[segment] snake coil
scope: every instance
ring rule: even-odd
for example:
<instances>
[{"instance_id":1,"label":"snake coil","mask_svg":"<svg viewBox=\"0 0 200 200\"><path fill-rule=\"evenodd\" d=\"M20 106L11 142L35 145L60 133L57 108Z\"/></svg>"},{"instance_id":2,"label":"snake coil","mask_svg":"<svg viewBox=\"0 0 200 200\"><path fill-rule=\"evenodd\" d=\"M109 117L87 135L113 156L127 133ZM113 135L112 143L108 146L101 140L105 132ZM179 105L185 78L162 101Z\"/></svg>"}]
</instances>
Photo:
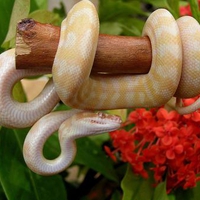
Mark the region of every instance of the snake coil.
<instances>
[{"instance_id":1,"label":"snake coil","mask_svg":"<svg viewBox=\"0 0 200 200\"><path fill-rule=\"evenodd\" d=\"M158 9L150 15L145 24L142 35L149 37L152 48L152 61L149 73L144 75L134 75L104 76L100 75L90 76L92 66L97 45L99 31L98 16L94 7L88 0L83 0L73 7L68 16L62 23L61 28L61 34L57 52L54 61L52 74L57 93L62 101L69 106L80 109L89 110L99 110L125 108L152 107L157 107L166 103L174 96L181 98L187 98L197 96L200 92L200 81L199 77L200 73L200 49L197 44L200 44L200 27L198 23L194 18L187 16L182 17L176 21L170 13L164 9ZM192 112L200 107L200 101L199 101L188 107L180 107L178 103L175 108L181 115Z\"/></svg>"}]
</instances>

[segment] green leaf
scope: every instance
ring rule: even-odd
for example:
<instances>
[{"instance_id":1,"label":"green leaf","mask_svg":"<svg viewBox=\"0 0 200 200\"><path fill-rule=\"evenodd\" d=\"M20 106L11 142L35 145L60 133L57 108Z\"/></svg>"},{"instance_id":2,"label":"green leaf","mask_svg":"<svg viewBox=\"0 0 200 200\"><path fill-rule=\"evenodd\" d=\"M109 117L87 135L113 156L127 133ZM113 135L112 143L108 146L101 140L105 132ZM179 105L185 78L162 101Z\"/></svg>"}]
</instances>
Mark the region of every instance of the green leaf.
<instances>
[{"instance_id":1,"label":"green leaf","mask_svg":"<svg viewBox=\"0 0 200 200\"><path fill-rule=\"evenodd\" d=\"M125 19L122 18L118 19L118 22L102 22L100 28L100 33L114 35L129 35L140 36L141 34L144 23L143 24L141 20L142 28L139 23L137 27L136 25L136 21L138 22L139 20L130 19L124 18ZM131 20L131 24L130 22Z\"/></svg>"},{"instance_id":2,"label":"green leaf","mask_svg":"<svg viewBox=\"0 0 200 200\"><path fill-rule=\"evenodd\" d=\"M116 18L121 17L131 17L138 14L140 15L147 16L149 15L147 13L142 11L141 6L141 2L136 0L131 2L124 2L121 0L114 0L116 1L110 0L101 0L99 6L99 14L100 20L101 22L105 21L116 20Z\"/></svg>"},{"instance_id":3,"label":"green leaf","mask_svg":"<svg viewBox=\"0 0 200 200\"><path fill-rule=\"evenodd\" d=\"M48 0L31 0L30 3L30 12L32 12L36 10L42 10L40 9L47 10L48 4Z\"/></svg>"},{"instance_id":4,"label":"green leaf","mask_svg":"<svg viewBox=\"0 0 200 200\"><path fill-rule=\"evenodd\" d=\"M10 17L12 12L12 8L14 3L14 0L1 0L0 3L0 47L3 42L6 36L8 30L9 20L10 22ZM0 53L4 50L0 48Z\"/></svg>"},{"instance_id":5,"label":"green leaf","mask_svg":"<svg viewBox=\"0 0 200 200\"><path fill-rule=\"evenodd\" d=\"M98 146L102 146L105 142L109 141L110 137L108 133L104 133L104 134L95 135L93 136L89 136L90 139Z\"/></svg>"},{"instance_id":6,"label":"green leaf","mask_svg":"<svg viewBox=\"0 0 200 200\"><path fill-rule=\"evenodd\" d=\"M121 183L121 185L123 192L123 200L151 200L152 198L153 193L154 189L152 186L152 178L145 179L140 176L134 174L132 170L130 165L129 164L125 175ZM156 199L159 200L161 199Z\"/></svg>"},{"instance_id":7,"label":"green leaf","mask_svg":"<svg viewBox=\"0 0 200 200\"><path fill-rule=\"evenodd\" d=\"M62 1L61 3L60 1L60 7L57 8L57 7L53 9L53 12L59 14L59 16L63 19L67 16L66 9L65 10L65 6Z\"/></svg>"},{"instance_id":8,"label":"green leaf","mask_svg":"<svg viewBox=\"0 0 200 200\"><path fill-rule=\"evenodd\" d=\"M117 189L113 194L111 198L111 200L121 200L122 199L121 194Z\"/></svg>"},{"instance_id":9,"label":"green leaf","mask_svg":"<svg viewBox=\"0 0 200 200\"><path fill-rule=\"evenodd\" d=\"M60 15L46 10L37 10L33 12L27 17L32 18L36 21L40 22L41 23L50 23L55 25L59 25L61 24L61 20L63 20L58 16Z\"/></svg>"},{"instance_id":10,"label":"green leaf","mask_svg":"<svg viewBox=\"0 0 200 200\"><path fill-rule=\"evenodd\" d=\"M195 200L194 197L193 191L189 189L185 190L181 189L177 189L175 194L176 196L176 200Z\"/></svg>"},{"instance_id":11,"label":"green leaf","mask_svg":"<svg viewBox=\"0 0 200 200\"><path fill-rule=\"evenodd\" d=\"M6 37L2 45L2 47L6 48L13 47L13 39L15 38L16 32L16 26L18 22L22 19L27 17L30 9L30 0L15 0L12 12L11 19L10 17L9 29Z\"/></svg>"},{"instance_id":12,"label":"green leaf","mask_svg":"<svg viewBox=\"0 0 200 200\"><path fill-rule=\"evenodd\" d=\"M167 0L144 0L144 2L151 4L155 7L158 8L158 7L162 7L167 8L168 6Z\"/></svg>"},{"instance_id":13,"label":"green leaf","mask_svg":"<svg viewBox=\"0 0 200 200\"><path fill-rule=\"evenodd\" d=\"M200 15L198 1L196 0L189 0L190 5L192 14L195 19L199 22L200 22Z\"/></svg>"},{"instance_id":14,"label":"green leaf","mask_svg":"<svg viewBox=\"0 0 200 200\"><path fill-rule=\"evenodd\" d=\"M2 200L6 200L6 198L5 194L1 185L1 182L0 184L0 199Z\"/></svg>"},{"instance_id":15,"label":"green leaf","mask_svg":"<svg viewBox=\"0 0 200 200\"><path fill-rule=\"evenodd\" d=\"M77 153L74 162L76 164L81 164L86 166L100 173L106 177L107 178L114 181L118 182L118 178L113 167L111 160L108 158L107 158L105 154L100 147L95 144L90 138L86 137L85 138L81 138L76 140L77 146Z\"/></svg>"},{"instance_id":16,"label":"green leaf","mask_svg":"<svg viewBox=\"0 0 200 200\"><path fill-rule=\"evenodd\" d=\"M169 194L168 197L169 200L176 200L176 196L173 194Z\"/></svg>"},{"instance_id":17,"label":"green leaf","mask_svg":"<svg viewBox=\"0 0 200 200\"><path fill-rule=\"evenodd\" d=\"M137 36L141 36L142 31L145 23L146 22L140 19L134 18L119 18L117 21L120 23L123 30L123 34L126 35L132 36L131 35Z\"/></svg>"},{"instance_id":18,"label":"green leaf","mask_svg":"<svg viewBox=\"0 0 200 200\"><path fill-rule=\"evenodd\" d=\"M66 104L61 104L57 106L54 111L59 111L66 110L70 110L71 108L70 107L65 105Z\"/></svg>"},{"instance_id":19,"label":"green leaf","mask_svg":"<svg viewBox=\"0 0 200 200\"><path fill-rule=\"evenodd\" d=\"M175 191L176 199L177 200L199 200L200 198L200 182L197 182L197 183L196 187L190 189L184 190L180 188Z\"/></svg>"},{"instance_id":20,"label":"green leaf","mask_svg":"<svg viewBox=\"0 0 200 200\"><path fill-rule=\"evenodd\" d=\"M167 0L168 4L170 8L170 11L176 19L180 16L179 11L179 0Z\"/></svg>"},{"instance_id":21,"label":"green leaf","mask_svg":"<svg viewBox=\"0 0 200 200\"><path fill-rule=\"evenodd\" d=\"M122 34L122 30L123 31L120 23L114 22L103 22L102 24L101 22L100 29L100 33L114 35L118 35Z\"/></svg>"},{"instance_id":22,"label":"green leaf","mask_svg":"<svg viewBox=\"0 0 200 200\"><path fill-rule=\"evenodd\" d=\"M44 155L44 157L46 157L48 159L54 159L59 156L60 152L61 151L59 142L58 137L57 131L56 133L52 134L47 140L45 143L43 151Z\"/></svg>"},{"instance_id":23,"label":"green leaf","mask_svg":"<svg viewBox=\"0 0 200 200\"><path fill-rule=\"evenodd\" d=\"M144 20L149 16L149 12L145 12L141 9L142 3L138 0L134 1L110 0L100 0L99 9L100 25L100 32L113 35L117 35L140 36L144 25Z\"/></svg>"},{"instance_id":24,"label":"green leaf","mask_svg":"<svg viewBox=\"0 0 200 200\"><path fill-rule=\"evenodd\" d=\"M179 16L179 4L180 0L158 0L160 1L156 0L144 0L144 2L152 4L155 8L165 8L169 10L175 18L178 18Z\"/></svg>"},{"instance_id":25,"label":"green leaf","mask_svg":"<svg viewBox=\"0 0 200 200\"><path fill-rule=\"evenodd\" d=\"M34 0L38 6L40 10L41 9L47 9L48 4L48 0Z\"/></svg>"},{"instance_id":26,"label":"green leaf","mask_svg":"<svg viewBox=\"0 0 200 200\"><path fill-rule=\"evenodd\" d=\"M166 192L166 182L161 182L155 189L154 193L153 198L152 200L159 200L157 199L162 200L169 200L168 196Z\"/></svg>"},{"instance_id":27,"label":"green leaf","mask_svg":"<svg viewBox=\"0 0 200 200\"><path fill-rule=\"evenodd\" d=\"M0 132L0 164L1 162L0 169L0 181L6 196L10 200L22 199L27 200L25 199L34 200L45 200L43 199L53 200L57 199L62 200L66 200L66 194L63 181L59 175L47 177L40 176L30 171L25 164L23 159L22 152L22 147L24 139L28 130L14 130L2 128Z\"/></svg>"},{"instance_id":28,"label":"green leaf","mask_svg":"<svg viewBox=\"0 0 200 200\"><path fill-rule=\"evenodd\" d=\"M18 101L21 102L25 102L26 100L26 96L23 89L21 82L17 82L14 87L13 90L12 94L13 92L13 98Z\"/></svg>"},{"instance_id":29,"label":"green leaf","mask_svg":"<svg viewBox=\"0 0 200 200\"><path fill-rule=\"evenodd\" d=\"M194 195L194 200L199 200L200 198L200 182L197 182L197 183L196 187L192 188L191 190L193 191Z\"/></svg>"}]
</instances>

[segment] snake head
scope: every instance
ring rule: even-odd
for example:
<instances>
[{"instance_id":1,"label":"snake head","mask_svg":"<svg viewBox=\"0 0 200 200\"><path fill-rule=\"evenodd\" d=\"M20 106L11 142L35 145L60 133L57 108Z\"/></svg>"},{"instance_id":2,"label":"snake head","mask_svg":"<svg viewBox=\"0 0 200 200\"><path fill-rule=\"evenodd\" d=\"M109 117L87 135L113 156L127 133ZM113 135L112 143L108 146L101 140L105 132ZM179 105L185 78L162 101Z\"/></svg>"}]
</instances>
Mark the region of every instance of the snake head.
<instances>
[{"instance_id":1,"label":"snake head","mask_svg":"<svg viewBox=\"0 0 200 200\"><path fill-rule=\"evenodd\" d=\"M121 119L119 116L115 115L108 114L101 112L93 113L95 112L86 112L84 111L73 116L74 120L73 121L77 124L73 126L78 126L77 129L79 128L83 130L81 131L85 130L85 137L86 135L90 135L108 132L115 130L121 127L122 120Z\"/></svg>"}]
</instances>

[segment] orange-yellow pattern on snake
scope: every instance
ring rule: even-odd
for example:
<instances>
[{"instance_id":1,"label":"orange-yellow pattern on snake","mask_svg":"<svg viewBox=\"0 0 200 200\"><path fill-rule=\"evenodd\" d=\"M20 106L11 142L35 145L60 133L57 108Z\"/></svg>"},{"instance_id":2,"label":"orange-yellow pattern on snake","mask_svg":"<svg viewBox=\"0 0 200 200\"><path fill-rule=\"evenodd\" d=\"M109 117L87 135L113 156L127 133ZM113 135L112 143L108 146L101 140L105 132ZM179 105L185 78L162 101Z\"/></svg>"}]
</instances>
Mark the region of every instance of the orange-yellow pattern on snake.
<instances>
[{"instance_id":1,"label":"orange-yellow pattern on snake","mask_svg":"<svg viewBox=\"0 0 200 200\"><path fill-rule=\"evenodd\" d=\"M182 41L183 49L183 62L181 78L177 91L174 95L178 97L177 99L177 103L175 107L176 110L181 114L186 114L191 113L195 111L200 108L200 99L197 100L192 104L188 106L184 107L182 107L180 98L190 98L196 96L200 94L200 77L199 79L200 71L200 27L198 22L193 18L189 16L185 16L178 19L177 23L179 27Z\"/></svg>"},{"instance_id":2,"label":"orange-yellow pattern on snake","mask_svg":"<svg viewBox=\"0 0 200 200\"><path fill-rule=\"evenodd\" d=\"M180 32L182 42L183 54L183 61L181 77L177 91L174 96L178 96L180 98L190 98L196 96L200 93L200 77L199 79L200 70L200 26L198 22L192 17L188 16L185 16L178 19L177 22Z\"/></svg>"},{"instance_id":3,"label":"orange-yellow pattern on snake","mask_svg":"<svg viewBox=\"0 0 200 200\"><path fill-rule=\"evenodd\" d=\"M146 23L143 31L143 35L147 35L150 39L152 47L152 64L149 73L144 75L128 75L112 76L106 75L90 76L91 67L92 67L97 44L98 33L98 16L94 7L88 0L82 0L79 4L75 5L68 15L67 19L63 21L61 28L61 36L53 67L53 76L56 89L59 96L64 103L72 107L82 109L99 110L120 108L143 107L150 107L159 106L165 104L175 93L179 83L182 65L182 51L181 40L178 27L176 22L172 15L166 10L160 9L151 14Z\"/></svg>"}]
</instances>

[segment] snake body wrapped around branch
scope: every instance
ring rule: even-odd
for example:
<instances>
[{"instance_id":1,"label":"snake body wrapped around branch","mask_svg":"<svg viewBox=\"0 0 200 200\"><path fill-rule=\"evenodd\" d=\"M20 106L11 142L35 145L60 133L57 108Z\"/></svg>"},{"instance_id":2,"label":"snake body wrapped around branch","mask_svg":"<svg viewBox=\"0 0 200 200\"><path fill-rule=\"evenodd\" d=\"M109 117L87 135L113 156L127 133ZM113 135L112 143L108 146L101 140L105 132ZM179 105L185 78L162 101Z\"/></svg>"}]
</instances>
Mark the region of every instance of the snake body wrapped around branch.
<instances>
[{"instance_id":1,"label":"snake body wrapped around branch","mask_svg":"<svg viewBox=\"0 0 200 200\"><path fill-rule=\"evenodd\" d=\"M191 17L183 17L176 21L170 13L164 9L159 9L152 13L147 20L143 30L143 36L149 36L152 48L152 61L151 68L148 74L142 75L122 75L116 76L102 75L90 76L91 69L97 44L98 32L98 16L93 6L88 4L88 1L83 1L72 9L68 16L62 23L60 40L53 67L53 77L57 93L64 103L72 107L81 109L100 110L120 108L157 107L166 103L174 96L182 98L194 97L200 93L200 89L199 85L200 81L198 77L200 70L199 66L200 62L200 49L196 47L200 40L200 27L197 21ZM196 105L189 108L180 108L178 105L177 110L182 114L192 112L200 105ZM87 3L89 8L84 8ZM75 82L72 80L78 80Z\"/></svg>"},{"instance_id":2,"label":"snake body wrapped around branch","mask_svg":"<svg viewBox=\"0 0 200 200\"><path fill-rule=\"evenodd\" d=\"M191 17L182 17L176 21L170 13L164 9L159 9L152 13L147 20L143 30L143 36L148 36L151 42L152 52L152 61L151 68L148 74L138 75L97 75L91 76L90 74L93 63L97 45L99 32L99 22L98 15L95 8L91 2L87 0L82 0L73 7L69 13L66 19L62 22L60 39L52 70L53 82L48 84L45 90L42 91L41 95L31 102L27 103L19 103L14 101L11 96L11 91L15 82L28 75L35 75L34 71L20 70L15 70L14 55L14 49L8 51L0 55L0 67L2 72L0 82L0 122L3 126L23 128L33 125L25 140L23 153L26 163L31 169L37 173L45 175L58 173L68 166L74 158L76 149L73 142L77 138L109 131L114 130L120 127L121 121L118 117L110 115L92 113L91 111L113 109L120 108L157 107L166 103L175 95L178 99L175 109L182 114L193 112L200 107L199 99L192 105L188 107L181 107L180 102L180 98L187 98L197 96L200 92L200 49L196 44L200 45L200 27L196 20ZM50 161L44 158L42 151L44 143L55 129L59 129L59 136L61 147L61 154L57 159ZM53 110L60 98L66 104L79 110L74 110L63 112L55 112L45 115ZM39 73L52 73L47 71L43 71Z\"/></svg>"}]
</instances>

